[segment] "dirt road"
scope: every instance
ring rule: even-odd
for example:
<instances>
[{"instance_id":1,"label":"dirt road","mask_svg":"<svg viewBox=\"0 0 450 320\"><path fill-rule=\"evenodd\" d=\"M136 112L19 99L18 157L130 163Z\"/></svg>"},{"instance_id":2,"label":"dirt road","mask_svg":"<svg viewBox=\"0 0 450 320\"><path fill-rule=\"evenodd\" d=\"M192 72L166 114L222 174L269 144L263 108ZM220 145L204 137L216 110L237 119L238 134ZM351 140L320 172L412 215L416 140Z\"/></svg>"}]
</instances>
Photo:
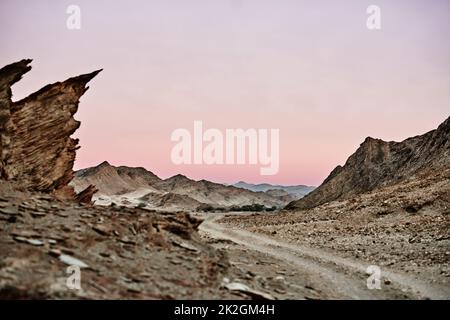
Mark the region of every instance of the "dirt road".
<instances>
[{"instance_id":1,"label":"dirt road","mask_svg":"<svg viewBox=\"0 0 450 320\"><path fill-rule=\"evenodd\" d=\"M211 238L229 240L251 252L276 259L278 264L293 267L301 274L306 275L309 283L321 293L317 298L358 299L444 299L450 296L450 288L422 281L413 276L401 274L388 270L384 266L381 270L380 289L369 289L367 283L369 276L366 269L370 266L365 262L340 257L329 252L295 244L286 243L240 229L223 225L217 221L225 215L217 213L205 215L205 220L199 228ZM292 283L291 287L305 285ZM294 298L303 298L301 293Z\"/></svg>"}]
</instances>

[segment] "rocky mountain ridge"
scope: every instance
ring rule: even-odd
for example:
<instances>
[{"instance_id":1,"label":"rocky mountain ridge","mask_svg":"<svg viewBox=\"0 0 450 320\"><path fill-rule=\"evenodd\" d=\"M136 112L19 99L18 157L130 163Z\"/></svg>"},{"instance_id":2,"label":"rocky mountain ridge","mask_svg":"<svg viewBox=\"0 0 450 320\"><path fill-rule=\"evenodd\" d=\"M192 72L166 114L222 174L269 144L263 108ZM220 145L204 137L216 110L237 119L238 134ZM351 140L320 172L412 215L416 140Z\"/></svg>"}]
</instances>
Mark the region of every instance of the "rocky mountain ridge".
<instances>
[{"instance_id":1,"label":"rocky mountain ridge","mask_svg":"<svg viewBox=\"0 0 450 320\"><path fill-rule=\"evenodd\" d=\"M424 170L443 168L450 163L450 116L436 129L422 135L409 138L401 142L386 142L380 139L366 138L354 154L349 157L344 166L337 166L319 187L303 198L297 201L291 202L285 209L309 209L328 202L347 198L383 187L395 184L412 178Z\"/></svg>"},{"instance_id":2,"label":"rocky mountain ridge","mask_svg":"<svg viewBox=\"0 0 450 320\"><path fill-rule=\"evenodd\" d=\"M147 207L152 209L169 210L187 210L196 211L232 208L245 206L260 205L269 208L282 206L293 199L287 194L258 192L212 182L205 180L196 181L180 174L163 180L144 168L135 168L122 166L116 167L104 162L97 166L77 171L71 184L77 192L93 184L99 191L94 197L95 204L108 205L112 204Z\"/></svg>"}]
</instances>

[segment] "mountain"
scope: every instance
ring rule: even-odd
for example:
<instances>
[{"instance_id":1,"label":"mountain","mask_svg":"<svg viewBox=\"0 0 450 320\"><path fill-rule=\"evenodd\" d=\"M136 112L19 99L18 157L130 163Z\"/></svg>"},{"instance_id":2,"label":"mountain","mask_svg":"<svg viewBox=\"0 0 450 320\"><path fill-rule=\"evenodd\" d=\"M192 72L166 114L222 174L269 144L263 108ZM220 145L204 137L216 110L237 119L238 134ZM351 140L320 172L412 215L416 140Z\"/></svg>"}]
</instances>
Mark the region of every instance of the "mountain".
<instances>
[{"instance_id":1,"label":"mountain","mask_svg":"<svg viewBox=\"0 0 450 320\"><path fill-rule=\"evenodd\" d=\"M162 180L151 172L141 167L132 168L123 166L115 167L105 161L95 167L80 170L75 172L75 177L72 183L76 191L86 188L89 185L95 185L101 194L108 195L123 194L141 189L146 189L150 192L160 192L150 185Z\"/></svg>"},{"instance_id":2,"label":"mountain","mask_svg":"<svg viewBox=\"0 0 450 320\"><path fill-rule=\"evenodd\" d=\"M424 134L407 139L401 142L386 142L380 139L366 138L354 154L349 157L344 166L337 166L319 187L303 198L297 201L291 202L285 209L308 209L335 200L344 199L383 187L389 186L410 179L427 171L436 170L447 167L450 162L450 117L436 129Z\"/></svg>"},{"instance_id":3,"label":"mountain","mask_svg":"<svg viewBox=\"0 0 450 320\"><path fill-rule=\"evenodd\" d=\"M206 180L196 181L179 174L164 180L161 179L151 172L141 167L135 168L123 166L117 167L111 165L105 161L97 166L77 171L71 183L77 193L91 185L95 186L98 190L93 199L98 205L108 205L113 204L131 206L144 206L148 208L166 210L189 210L193 211L206 209L239 207L253 205L261 205L269 208L276 207L282 207L294 199L287 194L275 194L253 191L211 182Z\"/></svg>"},{"instance_id":4,"label":"mountain","mask_svg":"<svg viewBox=\"0 0 450 320\"><path fill-rule=\"evenodd\" d=\"M256 192L266 192L273 190L282 190L291 195L297 199L303 197L316 188L312 186L300 185L290 186L276 185L266 184L268 183L260 184L251 184L241 181L233 185L233 186L244 189L250 190ZM276 194L274 191L272 194Z\"/></svg>"}]
</instances>

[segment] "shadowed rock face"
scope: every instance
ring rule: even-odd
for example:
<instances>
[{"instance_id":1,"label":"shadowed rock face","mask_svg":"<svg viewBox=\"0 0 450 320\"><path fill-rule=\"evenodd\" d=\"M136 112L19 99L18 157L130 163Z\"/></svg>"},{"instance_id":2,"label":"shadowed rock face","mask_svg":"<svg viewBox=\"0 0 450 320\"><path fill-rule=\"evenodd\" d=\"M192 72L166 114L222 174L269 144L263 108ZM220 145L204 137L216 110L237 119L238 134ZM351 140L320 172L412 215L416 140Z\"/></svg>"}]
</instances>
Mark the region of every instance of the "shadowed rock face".
<instances>
[{"instance_id":1,"label":"shadowed rock face","mask_svg":"<svg viewBox=\"0 0 450 320\"><path fill-rule=\"evenodd\" d=\"M74 193L68 186L73 177L73 165L78 143L78 139L69 138L81 124L72 117L77 111L80 98L87 90L86 84L98 74L101 70L71 78L65 81L48 85L20 101L11 102L11 86L21 79L22 75L32 69L29 65L32 60L23 60L0 69L0 173L2 179L12 181L18 186L30 190L45 192L53 192Z\"/></svg>"},{"instance_id":2,"label":"shadowed rock face","mask_svg":"<svg viewBox=\"0 0 450 320\"><path fill-rule=\"evenodd\" d=\"M350 156L345 165L336 167L319 187L302 199L290 203L285 209L309 209L331 201L345 198L397 183L412 177L424 170L444 168L450 164L450 118L449 118L436 129L425 134L407 139L401 142L386 142L379 139L367 138L354 154Z\"/></svg>"},{"instance_id":3,"label":"shadowed rock face","mask_svg":"<svg viewBox=\"0 0 450 320\"><path fill-rule=\"evenodd\" d=\"M5 129L6 123L10 120L11 114L11 103L12 105L11 96L12 98L11 86L21 79L22 75L32 69L28 65L32 60L22 60L22 61L11 64L0 69L0 178L5 178L4 162L3 151L9 145L10 138Z\"/></svg>"}]
</instances>

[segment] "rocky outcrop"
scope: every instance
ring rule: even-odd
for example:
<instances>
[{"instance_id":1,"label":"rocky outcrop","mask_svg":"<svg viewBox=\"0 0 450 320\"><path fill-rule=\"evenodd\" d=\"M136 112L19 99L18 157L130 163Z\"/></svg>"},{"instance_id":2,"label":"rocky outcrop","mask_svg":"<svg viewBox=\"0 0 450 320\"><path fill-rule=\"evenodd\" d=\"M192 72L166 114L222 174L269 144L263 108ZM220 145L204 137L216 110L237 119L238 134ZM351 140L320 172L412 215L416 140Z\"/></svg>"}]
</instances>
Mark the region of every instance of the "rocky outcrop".
<instances>
[{"instance_id":1,"label":"rocky outcrop","mask_svg":"<svg viewBox=\"0 0 450 320\"><path fill-rule=\"evenodd\" d=\"M22 78L23 75L32 68L28 64L32 61L28 59L5 66L5 67L0 70L0 178L6 178L4 159L3 154L9 143L10 137L7 133L5 127L11 117L11 106L12 102L11 97L12 97L11 86Z\"/></svg>"},{"instance_id":2,"label":"rocky outcrop","mask_svg":"<svg viewBox=\"0 0 450 320\"><path fill-rule=\"evenodd\" d=\"M233 185L233 186L244 189L250 190L256 192L264 192L269 193L276 194L275 190L283 191L292 196L294 200L300 199L310 192L316 188L312 186L300 185L287 186L279 185L274 185L265 183L261 184L252 184L241 181ZM280 194L284 194L281 191Z\"/></svg>"},{"instance_id":3,"label":"rocky outcrop","mask_svg":"<svg viewBox=\"0 0 450 320\"><path fill-rule=\"evenodd\" d=\"M73 176L73 165L78 144L78 140L70 137L78 128L80 123L72 117L77 111L80 97L88 90L87 83L98 74L101 70L71 78L63 82L59 82L48 85L20 101L15 102L11 100L11 86L16 82L21 79L22 75L29 71L31 60L23 60L0 69L0 171L1 179L11 181L19 187L24 189L59 194L73 195L73 191L67 187Z\"/></svg>"},{"instance_id":4,"label":"rocky outcrop","mask_svg":"<svg viewBox=\"0 0 450 320\"><path fill-rule=\"evenodd\" d=\"M90 204L92 203L92 198L94 194L98 192L98 190L94 185L90 185L86 187L86 188L75 195L75 198L79 203Z\"/></svg>"},{"instance_id":5,"label":"rocky outcrop","mask_svg":"<svg viewBox=\"0 0 450 320\"><path fill-rule=\"evenodd\" d=\"M285 209L308 209L335 200L342 199L403 181L418 174L422 171L442 168L449 165L450 161L450 118L449 118L436 129L425 134L407 139L401 142L386 142L379 139L367 138L353 155L349 157L345 165L336 167L320 186L302 199L290 203Z\"/></svg>"}]
</instances>

